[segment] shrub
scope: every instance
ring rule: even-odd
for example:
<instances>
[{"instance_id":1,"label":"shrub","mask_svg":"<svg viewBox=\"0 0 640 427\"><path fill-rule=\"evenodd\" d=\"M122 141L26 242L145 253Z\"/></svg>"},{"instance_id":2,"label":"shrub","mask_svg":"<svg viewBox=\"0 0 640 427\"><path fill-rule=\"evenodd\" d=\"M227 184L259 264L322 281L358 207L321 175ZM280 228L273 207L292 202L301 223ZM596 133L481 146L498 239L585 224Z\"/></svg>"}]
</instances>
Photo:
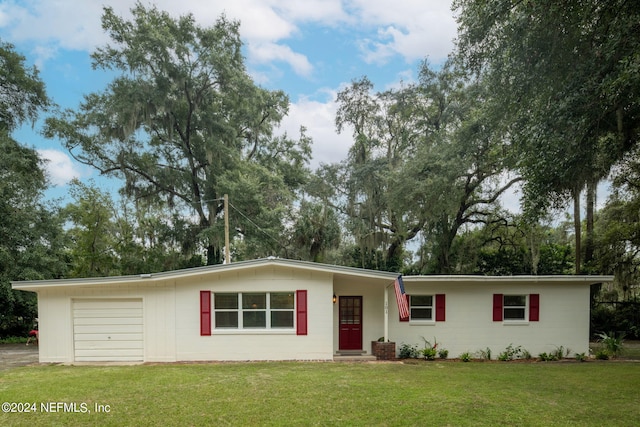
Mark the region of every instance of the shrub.
<instances>
[{"instance_id":1,"label":"shrub","mask_svg":"<svg viewBox=\"0 0 640 427\"><path fill-rule=\"evenodd\" d=\"M592 309L591 320L591 334L594 338L598 337L597 331L624 331L627 337L633 339L640 339L640 299L636 298L629 301L618 301L614 304L602 303L598 304ZM617 296L612 299L616 300Z\"/></svg>"},{"instance_id":2,"label":"shrub","mask_svg":"<svg viewBox=\"0 0 640 427\"><path fill-rule=\"evenodd\" d=\"M607 360L609 359L609 355L608 351L604 349L601 349L597 351L595 355L595 358L599 360Z\"/></svg>"},{"instance_id":3,"label":"shrub","mask_svg":"<svg viewBox=\"0 0 640 427\"><path fill-rule=\"evenodd\" d=\"M422 338L425 344L424 350L423 348L422 352L424 357L428 360L434 360L436 356L438 344L436 339L434 336L434 343L433 345L423 337Z\"/></svg>"},{"instance_id":4,"label":"shrub","mask_svg":"<svg viewBox=\"0 0 640 427\"><path fill-rule=\"evenodd\" d=\"M422 351L424 358L428 360L434 360L436 356L437 352L438 351L434 348L430 347L425 347Z\"/></svg>"},{"instance_id":5,"label":"shrub","mask_svg":"<svg viewBox=\"0 0 640 427\"><path fill-rule=\"evenodd\" d=\"M549 353L543 352L538 355L538 358L542 361L554 361L558 360L558 358L555 352Z\"/></svg>"},{"instance_id":6,"label":"shrub","mask_svg":"<svg viewBox=\"0 0 640 427\"><path fill-rule=\"evenodd\" d=\"M448 350L444 349L440 349L438 352L438 355L440 359L447 359L448 357Z\"/></svg>"},{"instance_id":7,"label":"shrub","mask_svg":"<svg viewBox=\"0 0 640 427\"><path fill-rule=\"evenodd\" d=\"M521 346L513 347L513 344L510 344L505 350L505 351L499 354L498 359L498 360L503 361L508 361L512 360L516 358L520 358L522 354L522 350Z\"/></svg>"},{"instance_id":8,"label":"shrub","mask_svg":"<svg viewBox=\"0 0 640 427\"><path fill-rule=\"evenodd\" d=\"M419 352L417 346L418 345L411 345L403 343L402 343L399 349L399 356L398 356L400 359L417 358L419 357Z\"/></svg>"},{"instance_id":9,"label":"shrub","mask_svg":"<svg viewBox=\"0 0 640 427\"><path fill-rule=\"evenodd\" d=\"M7 337L0 339L0 344L9 344L24 343L26 342L28 338L26 337L15 337L11 336L13 337Z\"/></svg>"},{"instance_id":10,"label":"shrub","mask_svg":"<svg viewBox=\"0 0 640 427\"><path fill-rule=\"evenodd\" d=\"M580 362L585 362L587 358L586 354L583 352L581 353L576 353L575 356L576 360Z\"/></svg>"},{"instance_id":11,"label":"shrub","mask_svg":"<svg viewBox=\"0 0 640 427\"><path fill-rule=\"evenodd\" d=\"M465 352L460 355L460 360L463 362L470 362L472 358L470 353L469 352Z\"/></svg>"},{"instance_id":12,"label":"shrub","mask_svg":"<svg viewBox=\"0 0 640 427\"><path fill-rule=\"evenodd\" d=\"M569 347L565 350L563 346L558 346L560 347L556 347L556 349L552 354L554 355L555 359L556 360L560 360L569 355L570 351Z\"/></svg>"},{"instance_id":13,"label":"shrub","mask_svg":"<svg viewBox=\"0 0 640 427\"><path fill-rule=\"evenodd\" d=\"M485 350L479 350L478 353L479 358L483 360L491 360L492 355L491 350L488 346Z\"/></svg>"},{"instance_id":14,"label":"shrub","mask_svg":"<svg viewBox=\"0 0 640 427\"><path fill-rule=\"evenodd\" d=\"M599 342L604 346L604 350L608 353L609 356L614 358L618 356L622 353L624 345L624 340L625 334L623 333L617 336L612 332L608 333L610 334L602 333L598 334Z\"/></svg>"}]
</instances>

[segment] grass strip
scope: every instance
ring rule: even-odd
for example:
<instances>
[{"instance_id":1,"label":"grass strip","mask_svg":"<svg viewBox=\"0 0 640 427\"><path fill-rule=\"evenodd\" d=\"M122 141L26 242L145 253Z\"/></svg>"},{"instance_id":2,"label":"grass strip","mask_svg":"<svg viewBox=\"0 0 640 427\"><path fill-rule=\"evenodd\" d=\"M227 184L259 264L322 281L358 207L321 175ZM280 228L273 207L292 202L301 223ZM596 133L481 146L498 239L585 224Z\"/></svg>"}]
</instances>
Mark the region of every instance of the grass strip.
<instances>
[{"instance_id":1,"label":"grass strip","mask_svg":"<svg viewBox=\"0 0 640 427\"><path fill-rule=\"evenodd\" d=\"M427 362L410 364L398 363L354 363L273 362L263 363L174 364L131 366L30 366L0 372L0 394L3 402L37 403L37 412L0 414L0 425L130 425L143 426L166 425L380 425L420 425L493 426L498 425L545 426L636 425L640 417L640 363L627 362L495 363ZM58 412L44 412L41 406L67 402L68 407L53 406Z\"/></svg>"}]
</instances>

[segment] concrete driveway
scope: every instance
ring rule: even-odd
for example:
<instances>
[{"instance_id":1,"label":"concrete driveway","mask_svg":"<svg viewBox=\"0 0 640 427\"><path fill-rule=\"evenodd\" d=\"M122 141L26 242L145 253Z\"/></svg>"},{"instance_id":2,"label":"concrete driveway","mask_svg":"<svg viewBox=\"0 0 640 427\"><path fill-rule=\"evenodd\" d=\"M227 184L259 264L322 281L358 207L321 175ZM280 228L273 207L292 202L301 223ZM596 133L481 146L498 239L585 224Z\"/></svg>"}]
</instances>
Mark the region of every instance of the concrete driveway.
<instances>
[{"instance_id":1,"label":"concrete driveway","mask_svg":"<svg viewBox=\"0 0 640 427\"><path fill-rule=\"evenodd\" d=\"M38 346L30 344L28 347L23 343L19 344L0 344L0 371L10 369L14 367L30 365L31 364L38 363L39 357Z\"/></svg>"}]
</instances>

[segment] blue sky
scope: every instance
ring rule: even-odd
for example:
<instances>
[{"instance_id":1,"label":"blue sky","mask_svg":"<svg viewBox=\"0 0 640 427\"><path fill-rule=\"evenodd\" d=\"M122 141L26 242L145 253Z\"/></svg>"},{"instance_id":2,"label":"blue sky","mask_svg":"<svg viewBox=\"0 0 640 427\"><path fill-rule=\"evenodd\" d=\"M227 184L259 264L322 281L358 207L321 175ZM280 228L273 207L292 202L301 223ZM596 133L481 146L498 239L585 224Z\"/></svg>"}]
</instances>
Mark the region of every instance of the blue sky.
<instances>
[{"instance_id":1,"label":"blue sky","mask_svg":"<svg viewBox=\"0 0 640 427\"><path fill-rule=\"evenodd\" d=\"M240 0L158 0L152 3L176 17L191 12L202 26L212 25L220 14L241 21L241 36L244 42L247 68L256 82L266 88L284 90L291 99L290 113L282 123L281 130L296 136L301 125L305 126L314 142L312 166L343 160L352 141L348 133L336 135L334 123L336 93L353 79L367 75L380 91L415 78L420 62L426 58L433 64L440 64L453 49L457 26L448 0ZM111 6L117 14L127 17L136 0L95 1L91 0L0 0L0 38L15 45L17 51L26 56L28 63L38 67L50 97L63 108L76 108L85 94L102 90L111 78L104 73L92 70L89 55L95 48L109 42L100 25L103 4ZM36 123L34 127L26 126L14 135L20 142L37 149L48 161L48 173L55 188L51 193L56 197L63 197L70 178L77 177L83 181L93 179L102 187L120 186L100 179L95 171L74 162L58 141L45 139L38 134L41 123Z\"/></svg>"}]
</instances>

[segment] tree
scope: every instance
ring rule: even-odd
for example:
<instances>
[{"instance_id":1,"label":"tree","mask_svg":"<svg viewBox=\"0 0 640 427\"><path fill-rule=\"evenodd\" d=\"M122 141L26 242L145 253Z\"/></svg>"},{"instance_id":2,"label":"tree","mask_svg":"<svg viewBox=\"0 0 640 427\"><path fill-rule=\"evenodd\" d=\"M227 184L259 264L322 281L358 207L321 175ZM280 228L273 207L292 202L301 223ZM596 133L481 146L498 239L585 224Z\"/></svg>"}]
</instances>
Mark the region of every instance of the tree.
<instances>
[{"instance_id":1,"label":"tree","mask_svg":"<svg viewBox=\"0 0 640 427\"><path fill-rule=\"evenodd\" d=\"M519 215L502 213L491 220L458 234L453 243L451 253L453 273L459 274L506 275L530 275L567 274L573 268L574 254L564 222L554 226L549 219L546 224L531 225Z\"/></svg>"},{"instance_id":2,"label":"tree","mask_svg":"<svg viewBox=\"0 0 640 427\"><path fill-rule=\"evenodd\" d=\"M302 255L303 259L307 259L316 262L323 262L325 259L325 254L328 249L337 248L340 242L340 226L336 215L332 208L322 203L309 202L302 200L299 212L296 216L296 221L293 228L292 238L294 246L305 251Z\"/></svg>"},{"instance_id":3,"label":"tree","mask_svg":"<svg viewBox=\"0 0 640 427\"><path fill-rule=\"evenodd\" d=\"M0 307L0 337L25 335L37 314L36 297L33 293L11 290L10 281L58 278L64 275L66 265L62 253L64 241L61 221L55 210L42 203L43 192L47 185L43 162L34 150L20 144L11 137L11 132L26 121L35 120L39 112L45 109L50 103L36 69L27 67L23 56L15 52L10 44L0 42Z\"/></svg>"},{"instance_id":4,"label":"tree","mask_svg":"<svg viewBox=\"0 0 640 427\"><path fill-rule=\"evenodd\" d=\"M62 222L54 210L41 203L42 193L46 187L46 183L41 160L33 149L23 147L6 134L6 130L0 133L0 163L0 305L2 309L0 316L0 336L24 336L33 324L33 320L37 315L37 301L35 293L11 290L10 280L31 280L59 278L65 274L66 264L63 256L64 240L62 229Z\"/></svg>"},{"instance_id":5,"label":"tree","mask_svg":"<svg viewBox=\"0 0 640 427\"><path fill-rule=\"evenodd\" d=\"M69 192L74 201L64 208L63 213L68 220L69 225L67 231L70 241L69 254L71 258L72 266L70 273L72 277L96 277L116 275L120 274L117 265L117 254L114 249L117 241L116 227L114 221L115 212L111 196L92 185L86 185L75 179L70 184Z\"/></svg>"},{"instance_id":6,"label":"tree","mask_svg":"<svg viewBox=\"0 0 640 427\"><path fill-rule=\"evenodd\" d=\"M332 183L338 196L335 203L347 217L347 228L356 241L360 255L365 256L380 249L384 251L383 262L378 268L397 271L402 267L404 243L417 235L422 226L421 219L406 216L406 204L394 204L392 200L395 187L402 178L402 170L407 160L415 150L423 130L420 125L412 123L419 104L423 101L414 86L373 94L373 85L365 76L339 93L337 99L339 106L336 116L336 126L339 133L349 128L353 131L354 143L349 152L348 160L339 165L324 168L320 172L324 179ZM368 261L362 258L360 266L369 265Z\"/></svg>"},{"instance_id":7,"label":"tree","mask_svg":"<svg viewBox=\"0 0 640 427\"><path fill-rule=\"evenodd\" d=\"M113 220L116 239L113 249L117 255L118 271L123 275L139 274L173 270L199 266L203 264L202 255L192 243L196 240L194 226L177 213L172 213L164 205L155 203L150 204L143 200L133 201L121 198L119 207Z\"/></svg>"},{"instance_id":8,"label":"tree","mask_svg":"<svg viewBox=\"0 0 640 427\"><path fill-rule=\"evenodd\" d=\"M595 268L603 274L615 274L615 283L622 292L624 299L639 296L636 291L640 277L640 160L638 149L635 149L616 171L614 179L615 189L607 201L606 205L598 214L595 225L598 231L595 246L596 257Z\"/></svg>"},{"instance_id":9,"label":"tree","mask_svg":"<svg viewBox=\"0 0 640 427\"><path fill-rule=\"evenodd\" d=\"M567 200L573 199L576 243L576 273L581 271L580 194L585 185L595 187L594 183L606 176L614 164L622 159L637 144L640 133L640 105L637 101L637 94L640 89L640 11L633 2L622 0L607 1L591 0L576 2L498 0L487 2L457 0L453 5L459 12L459 30L458 53L468 68L482 75L489 85L492 96L486 106L497 111L495 117L502 117L502 128L521 158L518 166L526 180L524 191L527 210L537 215L552 206L563 206ZM592 210L588 214L588 232L592 231ZM594 192L589 190L588 206L592 206Z\"/></svg>"},{"instance_id":10,"label":"tree","mask_svg":"<svg viewBox=\"0 0 640 427\"><path fill-rule=\"evenodd\" d=\"M451 101L456 107L457 119L447 133L441 133L441 140L436 144L424 144L418 151L410 171L416 176L415 180L420 183L415 191L421 192L420 199L423 206L427 207L428 222L425 228L425 235L433 256L423 261L423 271L435 273L452 273L455 268L450 258L454 240L463 226L485 224L500 220L499 199L508 189L521 180L519 176L507 176L513 160L506 148L507 144L495 130L493 118L483 108L486 97L486 88L482 81L466 81L458 77L458 85L451 84Z\"/></svg>"},{"instance_id":11,"label":"tree","mask_svg":"<svg viewBox=\"0 0 640 427\"><path fill-rule=\"evenodd\" d=\"M25 57L14 51L14 46L0 40L0 129L10 133L26 121L34 122L39 112L47 109L50 105L50 101L46 94L44 83L40 80L38 70L34 67L28 67L25 63Z\"/></svg>"},{"instance_id":12,"label":"tree","mask_svg":"<svg viewBox=\"0 0 640 427\"><path fill-rule=\"evenodd\" d=\"M133 18L130 22L116 15L110 7L105 8L101 23L114 43L97 49L92 55L94 67L121 72L103 92L86 95L77 112L68 110L56 118L47 121L47 135L59 137L76 160L95 167L103 174L120 178L125 182L123 193L134 198L160 202L186 217L194 216L195 241L189 243L195 247L202 245L205 249L208 264L221 262L223 241L219 218L223 209L222 196L227 192L234 205L244 215L232 230L246 239L252 239L246 217L264 229L280 230L284 227L278 214L289 207L295 190L305 178L305 165L310 154L309 140L302 134L300 141L292 141L286 136L274 137L273 129L288 111L288 99L283 92L266 90L255 85L245 70L238 24L221 16L212 27L203 28L197 25L192 14L172 19L167 13L138 4L132 10Z\"/></svg>"},{"instance_id":13,"label":"tree","mask_svg":"<svg viewBox=\"0 0 640 427\"><path fill-rule=\"evenodd\" d=\"M336 192L335 205L347 216L347 227L359 247L358 253L363 257L361 265L368 265L367 255L379 258L379 251L385 251L379 268L399 271L405 263L405 243L421 235L429 240L429 254L425 254L421 268L433 272L448 272L451 268L449 257L453 240L464 224L483 222L492 214L492 206L504 192L521 178L514 177L502 183L497 179L507 170L509 158L505 154L503 139L495 136L486 116L481 111L485 87L479 82L468 81L451 61L437 73L425 62L421 68L419 83L375 94L371 82L365 78L355 81L338 95L337 130L342 131L348 127L353 130L354 144L346 161L339 165L325 166L319 173L325 181L333 183Z\"/></svg>"}]
</instances>

